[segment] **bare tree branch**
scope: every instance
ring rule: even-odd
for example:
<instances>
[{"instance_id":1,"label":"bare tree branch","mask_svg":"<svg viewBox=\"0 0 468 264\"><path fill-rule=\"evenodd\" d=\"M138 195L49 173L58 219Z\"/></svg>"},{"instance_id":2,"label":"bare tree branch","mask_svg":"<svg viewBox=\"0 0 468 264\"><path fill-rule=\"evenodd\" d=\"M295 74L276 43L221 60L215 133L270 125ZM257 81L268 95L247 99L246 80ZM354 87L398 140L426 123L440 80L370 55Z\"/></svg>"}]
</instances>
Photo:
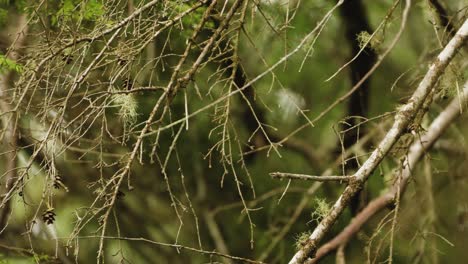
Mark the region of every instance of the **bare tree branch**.
<instances>
[{"instance_id":1,"label":"bare tree branch","mask_svg":"<svg viewBox=\"0 0 468 264\"><path fill-rule=\"evenodd\" d=\"M302 174L285 173L281 172L272 172L274 173L270 173L271 178L283 179L304 180L309 180L323 182L327 181L348 182L354 178L351 176L314 176Z\"/></svg>"},{"instance_id":2,"label":"bare tree branch","mask_svg":"<svg viewBox=\"0 0 468 264\"><path fill-rule=\"evenodd\" d=\"M263 262L235 256L228 255L214 251L208 251L195 248L181 245L177 244L172 244L154 241L149 239L133 237L120 237L104 236L99 238L110 240L119 240L126 241L143 242L156 245L174 248L178 250L182 249L186 250L200 253L206 255L217 256L246 263L262 264ZM97 238L96 236L80 236L79 239L90 239Z\"/></svg>"},{"instance_id":3,"label":"bare tree branch","mask_svg":"<svg viewBox=\"0 0 468 264\"><path fill-rule=\"evenodd\" d=\"M294 256L289 263L303 263L308 257L315 252L318 244L329 230L346 207L351 199L362 187L364 183L389 152L393 146L409 126L412 120L423 104L449 63L456 54L459 48L464 45L468 34L468 19L464 23L457 33L442 51L432 64L425 76L407 103L400 108L397 114L393 125L381 142L366 161L354 175L354 179L349 184L335 203L329 213L319 224L310 236L308 242Z\"/></svg>"},{"instance_id":4,"label":"bare tree branch","mask_svg":"<svg viewBox=\"0 0 468 264\"><path fill-rule=\"evenodd\" d=\"M424 155L434 144L461 113L460 102L468 102L468 82L465 83L463 91L459 97L454 98L450 104L446 107L432 123L425 134L415 141L410 148L409 152L403 163L404 165L400 181L396 182L390 190L372 201L365 207L363 211L359 213L343 231L330 241L325 244L318 249L315 258L309 263L315 263L332 251L341 245L347 243L352 236L358 232L365 223L377 213L393 203L397 194L398 190L403 191L406 187L416 165Z\"/></svg>"}]
</instances>

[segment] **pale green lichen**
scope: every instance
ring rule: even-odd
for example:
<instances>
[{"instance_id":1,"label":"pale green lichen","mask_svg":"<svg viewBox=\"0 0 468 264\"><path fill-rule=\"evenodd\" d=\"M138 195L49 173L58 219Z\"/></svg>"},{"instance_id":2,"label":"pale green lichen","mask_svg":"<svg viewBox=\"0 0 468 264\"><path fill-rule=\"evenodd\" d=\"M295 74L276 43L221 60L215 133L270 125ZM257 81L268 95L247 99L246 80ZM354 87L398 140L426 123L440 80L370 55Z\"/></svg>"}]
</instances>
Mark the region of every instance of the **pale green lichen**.
<instances>
[{"instance_id":1,"label":"pale green lichen","mask_svg":"<svg viewBox=\"0 0 468 264\"><path fill-rule=\"evenodd\" d=\"M134 124L137 118L138 113L137 112L137 102L133 95L129 94L121 94L117 93L112 96L112 99L113 105L119 108L118 114L121 120L126 126L129 125Z\"/></svg>"},{"instance_id":2,"label":"pale green lichen","mask_svg":"<svg viewBox=\"0 0 468 264\"><path fill-rule=\"evenodd\" d=\"M368 46L375 51L378 49L381 44L381 41L377 35L372 36L371 34L366 31L361 31L357 36L357 40L359 44L360 49L362 49Z\"/></svg>"},{"instance_id":3,"label":"pale green lichen","mask_svg":"<svg viewBox=\"0 0 468 264\"><path fill-rule=\"evenodd\" d=\"M311 213L312 222L313 221L319 222L322 219L330 212L331 208L329 204L323 199L317 198L315 198L313 202L314 203L316 208L314 209L316 210Z\"/></svg>"},{"instance_id":4,"label":"pale green lichen","mask_svg":"<svg viewBox=\"0 0 468 264\"><path fill-rule=\"evenodd\" d=\"M438 95L441 99L453 98L459 93L462 88L462 85L464 81L465 77L462 72L461 73L458 69L464 68L460 65L456 65L458 64L454 61L449 69L449 70L444 73L440 80Z\"/></svg>"},{"instance_id":5,"label":"pale green lichen","mask_svg":"<svg viewBox=\"0 0 468 264\"><path fill-rule=\"evenodd\" d=\"M300 250L308 241L311 234L310 230L305 232L303 232L297 235L296 234L295 244L296 250Z\"/></svg>"}]
</instances>

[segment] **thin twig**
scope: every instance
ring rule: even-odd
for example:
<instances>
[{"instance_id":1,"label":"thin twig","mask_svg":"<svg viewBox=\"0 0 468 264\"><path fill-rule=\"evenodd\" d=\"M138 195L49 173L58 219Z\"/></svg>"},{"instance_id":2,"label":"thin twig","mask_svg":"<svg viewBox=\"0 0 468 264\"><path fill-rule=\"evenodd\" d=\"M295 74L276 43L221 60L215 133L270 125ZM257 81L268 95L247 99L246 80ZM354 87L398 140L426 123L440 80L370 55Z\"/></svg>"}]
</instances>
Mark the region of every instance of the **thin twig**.
<instances>
[{"instance_id":1,"label":"thin twig","mask_svg":"<svg viewBox=\"0 0 468 264\"><path fill-rule=\"evenodd\" d=\"M96 238L110 240L120 240L127 241L144 242L156 245L170 247L178 249L176 250L184 249L190 251L196 252L207 255L213 256L217 256L226 258L234 260L241 261L249 263L261 264L265 262L263 262L245 258L234 256L228 255L214 251L208 251L181 245L177 244L172 244L154 241L149 239L144 238L128 237L124 237L102 236L81 236L77 239L94 239Z\"/></svg>"},{"instance_id":2,"label":"thin twig","mask_svg":"<svg viewBox=\"0 0 468 264\"><path fill-rule=\"evenodd\" d=\"M442 135L452 123L460 114L459 100L463 100L464 102L468 102L468 82L467 82L461 96L454 99L439 115L432 123L430 127L427 129L427 133L413 143L408 154L403 163L405 165L399 185L401 192L405 189L417 163ZM319 248L314 259L308 263L315 263L342 244L348 241L360 230L363 225L377 213L393 203L397 190L398 190L396 183L393 188L370 202L350 223L345 229L331 240Z\"/></svg>"},{"instance_id":3,"label":"thin twig","mask_svg":"<svg viewBox=\"0 0 468 264\"><path fill-rule=\"evenodd\" d=\"M269 174L272 178L283 179L304 180L309 180L322 182L329 181L347 182L353 179L353 176L314 176L302 174L287 173L279 172L274 172Z\"/></svg>"},{"instance_id":4,"label":"thin twig","mask_svg":"<svg viewBox=\"0 0 468 264\"><path fill-rule=\"evenodd\" d=\"M408 102L400 108L395 118L395 122L381 142L366 161L355 174L353 179L340 196L335 203L327 216L325 216L310 236L308 241L293 257L289 263L302 263L307 260L308 256L315 252L318 244L328 232L339 216L344 210L353 196L360 190L367 179L391 150L394 145L408 127L416 114L420 109L442 74L450 62L457 52L464 44L468 35L468 18L455 36L442 51L432 64L424 77ZM402 24L405 24L411 1L407 0Z\"/></svg>"}]
</instances>

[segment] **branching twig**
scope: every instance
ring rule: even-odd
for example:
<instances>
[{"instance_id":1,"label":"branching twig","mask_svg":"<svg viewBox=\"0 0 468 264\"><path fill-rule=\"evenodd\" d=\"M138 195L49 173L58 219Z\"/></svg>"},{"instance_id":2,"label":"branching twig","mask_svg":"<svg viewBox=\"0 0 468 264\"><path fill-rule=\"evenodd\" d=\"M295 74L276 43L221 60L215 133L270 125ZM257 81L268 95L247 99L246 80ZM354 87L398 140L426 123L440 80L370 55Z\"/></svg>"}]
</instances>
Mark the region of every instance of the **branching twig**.
<instances>
[{"instance_id":1,"label":"branching twig","mask_svg":"<svg viewBox=\"0 0 468 264\"><path fill-rule=\"evenodd\" d=\"M411 123L413 118L419 110L449 63L455 55L459 48L464 45L468 34L468 20L465 20L463 25L454 37L442 51L432 64L425 76L407 103L400 108L397 114L393 125L381 142L371 155L355 174L354 178L346 188L333 206L329 213L319 224L310 236L308 241L302 249L297 252L289 263L302 263L307 259L310 254L314 253L319 243L346 207L351 198L361 189L363 184L386 156L394 145ZM410 1L407 1L407 8L409 8Z\"/></svg>"},{"instance_id":2,"label":"branching twig","mask_svg":"<svg viewBox=\"0 0 468 264\"><path fill-rule=\"evenodd\" d=\"M323 182L316 182L308 188L301 200L296 207L293 213L289 218L288 222L283 226L278 235L275 236L266 250L261 254L259 259L262 261L266 259L276 246L284 237L289 231L293 225L297 220L312 198L314 193L322 186ZM353 154L355 150L360 148L368 142L373 134L374 133L369 133L353 146L348 149L343 153L342 157L337 158L334 162L334 164L327 169L322 173L322 176L326 176L333 172L331 168L338 165L342 160L342 158L346 158Z\"/></svg>"},{"instance_id":3,"label":"branching twig","mask_svg":"<svg viewBox=\"0 0 468 264\"><path fill-rule=\"evenodd\" d=\"M161 246L171 247L177 249L184 249L190 251L197 252L205 255L209 255L223 257L229 259L250 263L261 264L263 262L235 256L228 255L214 251L208 251L190 247L177 244L172 244L154 241L149 239L142 238L122 237L102 236L104 237L98 236L100 237L92 236L80 236L79 239L92 239L97 238L109 240L121 240L126 241L143 242Z\"/></svg>"},{"instance_id":4,"label":"branching twig","mask_svg":"<svg viewBox=\"0 0 468 264\"><path fill-rule=\"evenodd\" d=\"M279 172L274 172L269 174L272 178L283 179L304 180L309 180L321 182L330 181L344 182L348 182L354 178L351 176L314 176L302 174L285 173Z\"/></svg>"},{"instance_id":5,"label":"branching twig","mask_svg":"<svg viewBox=\"0 0 468 264\"><path fill-rule=\"evenodd\" d=\"M443 134L452 123L460 114L460 101L468 102L468 82L467 82L461 96L454 99L436 119L432 122L431 126L427 129L427 133L413 143L408 154L403 163L405 166L402 173L401 180L398 182L400 190L404 190L407 185L409 180L416 165L423 156ZM351 222L343 231L330 241L325 244L318 249L315 258L309 263L315 263L342 244L347 242L353 235L357 233L366 222L379 211L392 204L395 198L398 189L397 183L389 191L370 202Z\"/></svg>"}]
</instances>

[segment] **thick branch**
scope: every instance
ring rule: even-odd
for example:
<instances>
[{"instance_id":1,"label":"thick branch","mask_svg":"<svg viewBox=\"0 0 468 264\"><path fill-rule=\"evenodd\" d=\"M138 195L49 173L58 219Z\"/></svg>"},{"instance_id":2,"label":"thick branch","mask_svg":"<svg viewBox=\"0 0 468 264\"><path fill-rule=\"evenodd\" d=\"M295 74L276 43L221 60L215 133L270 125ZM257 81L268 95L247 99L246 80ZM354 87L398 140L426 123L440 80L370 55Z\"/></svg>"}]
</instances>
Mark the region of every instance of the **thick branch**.
<instances>
[{"instance_id":1,"label":"thick branch","mask_svg":"<svg viewBox=\"0 0 468 264\"><path fill-rule=\"evenodd\" d=\"M468 82L466 82L463 91L460 96L454 99L439 115L432 123L428 129L427 133L413 143L403 163L405 166L402 170L401 181L396 182L392 188L386 193L373 200L365 209L358 214L344 230L333 239L319 248L315 257L310 263L315 263L320 259L341 245L347 243L352 236L354 236L369 219L378 212L384 209L393 202L397 194L398 190L402 191L406 188L408 181L412 174L412 171L423 156L443 134L454 120L460 115L461 111L460 106L462 102L468 102Z\"/></svg>"},{"instance_id":2,"label":"thick branch","mask_svg":"<svg viewBox=\"0 0 468 264\"><path fill-rule=\"evenodd\" d=\"M269 245L265 251L260 255L259 260L264 261L271 253L276 246L286 235L302 213L312 198L314 193L322 186L322 182L316 182L309 187L289 218L288 222L282 227L278 234L274 237ZM322 173L322 176L326 176L332 173L332 167L338 166L342 161L343 157L345 159L352 155L355 151L355 150L360 148L368 142L373 134L374 133L369 133L353 146L346 150L344 152L341 157L337 158L331 166Z\"/></svg>"},{"instance_id":3,"label":"thick branch","mask_svg":"<svg viewBox=\"0 0 468 264\"><path fill-rule=\"evenodd\" d=\"M314 253L319 243L346 207L353 196L361 189L363 184L388 153L400 137L407 129L415 115L421 107L429 94L449 63L455 55L458 49L464 45L468 34L468 20L465 20L464 24L431 65L428 71L408 102L400 108L397 114L393 125L381 142L364 164L360 168L354 176L355 179L347 186L342 194L335 203L327 216L323 219L310 236L308 241L302 249L297 252L289 263L303 263L311 253Z\"/></svg>"}]
</instances>

